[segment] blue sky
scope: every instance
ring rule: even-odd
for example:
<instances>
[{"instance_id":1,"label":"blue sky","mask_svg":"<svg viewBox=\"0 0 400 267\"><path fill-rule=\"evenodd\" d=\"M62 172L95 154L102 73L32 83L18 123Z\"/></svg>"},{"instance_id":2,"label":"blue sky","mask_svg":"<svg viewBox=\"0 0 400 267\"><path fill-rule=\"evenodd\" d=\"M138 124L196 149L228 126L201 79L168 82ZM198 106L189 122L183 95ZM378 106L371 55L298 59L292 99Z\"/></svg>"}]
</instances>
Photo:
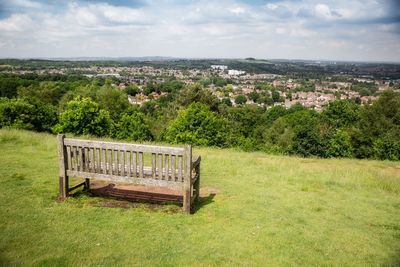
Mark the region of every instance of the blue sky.
<instances>
[{"instance_id":1,"label":"blue sky","mask_svg":"<svg viewBox=\"0 0 400 267\"><path fill-rule=\"evenodd\" d=\"M382 61L400 61L400 0L342 0L334 1L312 0L289 1L235 0L208 1L170 0L116 0L112 1L80 0L0 0L0 57L72 57L91 56L112 57L135 56L165 56L199 58L241 58L245 57L268 58Z\"/></svg>"}]
</instances>

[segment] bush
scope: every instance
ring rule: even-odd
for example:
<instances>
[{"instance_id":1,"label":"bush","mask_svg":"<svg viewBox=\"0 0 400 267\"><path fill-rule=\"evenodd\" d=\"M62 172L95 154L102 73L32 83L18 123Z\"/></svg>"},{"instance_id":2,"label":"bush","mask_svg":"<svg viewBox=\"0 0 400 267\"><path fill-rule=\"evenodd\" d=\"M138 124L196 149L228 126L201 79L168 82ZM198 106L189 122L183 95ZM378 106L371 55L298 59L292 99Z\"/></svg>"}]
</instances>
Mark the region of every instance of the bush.
<instances>
[{"instance_id":1,"label":"bush","mask_svg":"<svg viewBox=\"0 0 400 267\"><path fill-rule=\"evenodd\" d=\"M210 91L206 90L199 84L195 84L184 87L179 93L179 96L177 100L177 103L181 106L186 107L190 105L191 103L196 102L201 103L208 106L211 110L216 111L218 110L218 106L219 102L218 98L211 93Z\"/></svg>"},{"instance_id":2,"label":"bush","mask_svg":"<svg viewBox=\"0 0 400 267\"><path fill-rule=\"evenodd\" d=\"M136 84L130 84L132 85L128 85L124 90L124 91L127 95L134 96L137 94L139 94L141 90L139 88Z\"/></svg>"},{"instance_id":3,"label":"bush","mask_svg":"<svg viewBox=\"0 0 400 267\"><path fill-rule=\"evenodd\" d=\"M58 133L72 133L78 135L83 135L108 136L112 128L112 122L109 114L107 111L100 109L99 105L95 102L94 102L89 98L85 98L81 99L77 98L75 100L68 102L66 110L62 113L60 115L59 123L54 127L54 131Z\"/></svg>"},{"instance_id":4,"label":"bush","mask_svg":"<svg viewBox=\"0 0 400 267\"><path fill-rule=\"evenodd\" d=\"M353 125L358 122L359 118L359 105L356 104L347 100L337 100L330 103L323 111L321 115L324 120L331 125L336 128L344 127L348 127Z\"/></svg>"},{"instance_id":5,"label":"bush","mask_svg":"<svg viewBox=\"0 0 400 267\"><path fill-rule=\"evenodd\" d=\"M209 107L200 103L193 103L186 109L180 111L177 117L167 128L163 134L164 141L165 140L172 143L186 143L195 145L214 146L225 146L227 137L226 127L227 123L224 119L219 118L217 115L210 111Z\"/></svg>"},{"instance_id":6,"label":"bush","mask_svg":"<svg viewBox=\"0 0 400 267\"><path fill-rule=\"evenodd\" d=\"M375 140L373 144L374 157L381 160L400 160L400 145L399 132L395 135L389 133Z\"/></svg>"},{"instance_id":7,"label":"bush","mask_svg":"<svg viewBox=\"0 0 400 267\"><path fill-rule=\"evenodd\" d=\"M14 128L31 130L42 131L51 131L52 127L57 123L57 115L56 110L53 106L45 104L37 100L32 99L29 101L26 99L16 98L18 99L9 99L5 98L0 100L0 127L8 126Z\"/></svg>"},{"instance_id":8,"label":"bush","mask_svg":"<svg viewBox=\"0 0 400 267\"><path fill-rule=\"evenodd\" d=\"M337 130L336 132L330 141L328 153L328 156L333 157L352 157L353 155L353 149L351 143L351 138L349 134L349 133L344 130Z\"/></svg>"},{"instance_id":9,"label":"bush","mask_svg":"<svg viewBox=\"0 0 400 267\"><path fill-rule=\"evenodd\" d=\"M292 128L287 122L284 118L280 118L273 122L272 126L263 132L264 150L268 152L279 153L284 153L282 154L290 153L292 150L294 133Z\"/></svg>"},{"instance_id":10,"label":"bush","mask_svg":"<svg viewBox=\"0 0 400 267\"><path fill-rule=\"evenodd\" d=\"M106 85L99 90L97 91L96 100L100 107L108 111L112 119L118 119L120 115L124 113L124 112L130 105L128 98L125 92L116 89Z\"/></svg>"},{"instance_id":11,"label":"bush","mask_svg":"<svg viewBox=\"0 0 400 267\"><path fill-rule=\"evenodd\" d=\"M242 105L246 103L247 101L247 97L244 95L238 95L235 99L235 103L238 105Z\"/></svg>"},{"instance_id":12,"label":"bush","mask_svg":"<svg viewBox=\"0 0 400 267\"><path fill-rule=\"evenodd\" d=\"M113 132L114 132L113 136L120 139L126 139L134 141L146 141L153 140L153 136L150 130L148 123L146 122L144 114L140 112L134 112L131 114L126 113L122 115L120 120L115 127Z\"/></svg>"}]
</instances>

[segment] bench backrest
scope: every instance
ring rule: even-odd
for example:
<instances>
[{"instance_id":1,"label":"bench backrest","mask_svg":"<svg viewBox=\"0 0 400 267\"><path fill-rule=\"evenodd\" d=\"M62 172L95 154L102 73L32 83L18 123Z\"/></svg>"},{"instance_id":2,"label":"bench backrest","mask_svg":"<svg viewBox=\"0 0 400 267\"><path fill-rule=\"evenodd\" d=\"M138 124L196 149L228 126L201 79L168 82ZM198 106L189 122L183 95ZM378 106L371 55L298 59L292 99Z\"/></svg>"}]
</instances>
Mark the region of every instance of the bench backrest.
<instances>
[{"instance_id":1,"label":"bench backrest","mask_svg":"<svg viewBox=\"0 0 400 267\"><path fill-rule=\"evenodd\" d=\"M59 135L60 164L68 176L73 176L117 182L159 186L176 187L182 188L185 182L190 184L191 178L192 149L190 145L182 147L174 147L124 143L84 140L67 138L63 135Z\"/></svg>"}]
</instances>

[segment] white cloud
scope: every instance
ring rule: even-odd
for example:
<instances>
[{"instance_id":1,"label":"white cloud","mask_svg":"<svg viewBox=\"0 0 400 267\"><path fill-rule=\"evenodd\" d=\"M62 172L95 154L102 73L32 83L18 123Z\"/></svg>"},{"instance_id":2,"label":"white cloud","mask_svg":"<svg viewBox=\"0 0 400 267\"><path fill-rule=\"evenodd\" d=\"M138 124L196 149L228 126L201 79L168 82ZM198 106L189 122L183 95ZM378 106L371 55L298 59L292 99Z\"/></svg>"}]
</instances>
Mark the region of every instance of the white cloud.
<instances>
[{"instance_id":1,"label":"white cloud","mask_svg":"<svg viewBox=\"0 0 400 267\"><path fill-rule=\"evenodd\" d=\"M278 7L278 5L270 3L269 3L265 6L269 9L272 10L276 10Z\"/></svg>"},{"instance_id":2,"label":"white cloud","mask_svg":"<svg viewBox=\"0 0 400 267\"><path fill-rule=\"evenodd\" d=\"M246 12L245 8L238 6L233 7L229 8L229 11L235 14L242 14Z\"/></svg>"},{"instance_id":3,"label":"white cloud","mask_svg":"<svg viewBox=\"0 0 400 267\"><path fill-rule=\"evenodd\" d=\"M0 21L0 31L9 32L9 33L26 31L27 29L31 27L32 23L32 20L30 16L26 14L14 14L9 17Z\"/></svg>"},{"instance_id":4,"label":"white cloud","mask_svg":"<svg viewBox=\"0 0 400 267\"><path fill-rule=\"evenodd\" d=\"M9 2L14 5L17 6L25 8L33 8L38 9L43 7L44 6L40 3L35 1L29 0L10 0Z\"/></svg>"},{"instance_id":5,"label":"white cloud","mask_svg":"<svg viewBox=\"0 0 400 267\"><path fill-rule=\"evenodd\" d=\"M259 6L242 1L228 0L214 1L204 0L178 5L172 1L150 1L139 7L129 7L98 1L63 1L64 5L41 4L42 8L38 9L35 0L12 0L13 4L22 9L11 9L13 13L0 20L0 56L132 56L151 55L205 57L279 57L345 59L374 59L400 59L400 37L398 23L374 24L362 24L370 18L377 20L385 16L385 10L380 0L352 1L339 0L335 1L306 0L302 1L279 1ZM368 55L363 55L360 51L368 51ZM357 49L362 44L365 50Z\"/></svg>"},{"instance_id":6,"label":"white cloud","mask_svg":"<svg viewBox=\"0 0 400 267\"><path fill-rule=\"evenodd\" d=\"M315 7L315 12L318 17L324 18L328 18L328 19L332 17L332 14L330 9L328 5L324 4L317 4Z\"/></svg>"}]
</instances>

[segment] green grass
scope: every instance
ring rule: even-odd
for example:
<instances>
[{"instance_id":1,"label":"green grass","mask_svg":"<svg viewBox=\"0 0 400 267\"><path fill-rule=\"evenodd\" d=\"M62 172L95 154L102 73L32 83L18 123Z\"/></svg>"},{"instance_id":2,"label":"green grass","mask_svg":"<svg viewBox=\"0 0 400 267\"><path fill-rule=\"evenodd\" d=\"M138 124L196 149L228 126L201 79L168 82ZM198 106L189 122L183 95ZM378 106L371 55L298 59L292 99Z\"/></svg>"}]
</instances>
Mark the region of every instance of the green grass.
<instances>
[{"instance_id":1,"label":"green grass","mask_svg":"<svg viewBox=\"0 0 400 267\"><path fill-rule=\"evenodd\" d=\"M202 191L218 191L214 198L206 197L192 216L174 212L175 208L169 204L158 209L146 204L135 205L131 208L109 208L102 205L106 200L82 195L62 203L57 202L58 169L56 136L28 132L2 129L0 136L0 265L9 266L207 266L372 266L400 266L400 164L396 162L337 159L306 159L294 157L273 156L262 153L249 153L232 150L201 148L194 151L202 156Z\"/></svg>"}]
</instances>

